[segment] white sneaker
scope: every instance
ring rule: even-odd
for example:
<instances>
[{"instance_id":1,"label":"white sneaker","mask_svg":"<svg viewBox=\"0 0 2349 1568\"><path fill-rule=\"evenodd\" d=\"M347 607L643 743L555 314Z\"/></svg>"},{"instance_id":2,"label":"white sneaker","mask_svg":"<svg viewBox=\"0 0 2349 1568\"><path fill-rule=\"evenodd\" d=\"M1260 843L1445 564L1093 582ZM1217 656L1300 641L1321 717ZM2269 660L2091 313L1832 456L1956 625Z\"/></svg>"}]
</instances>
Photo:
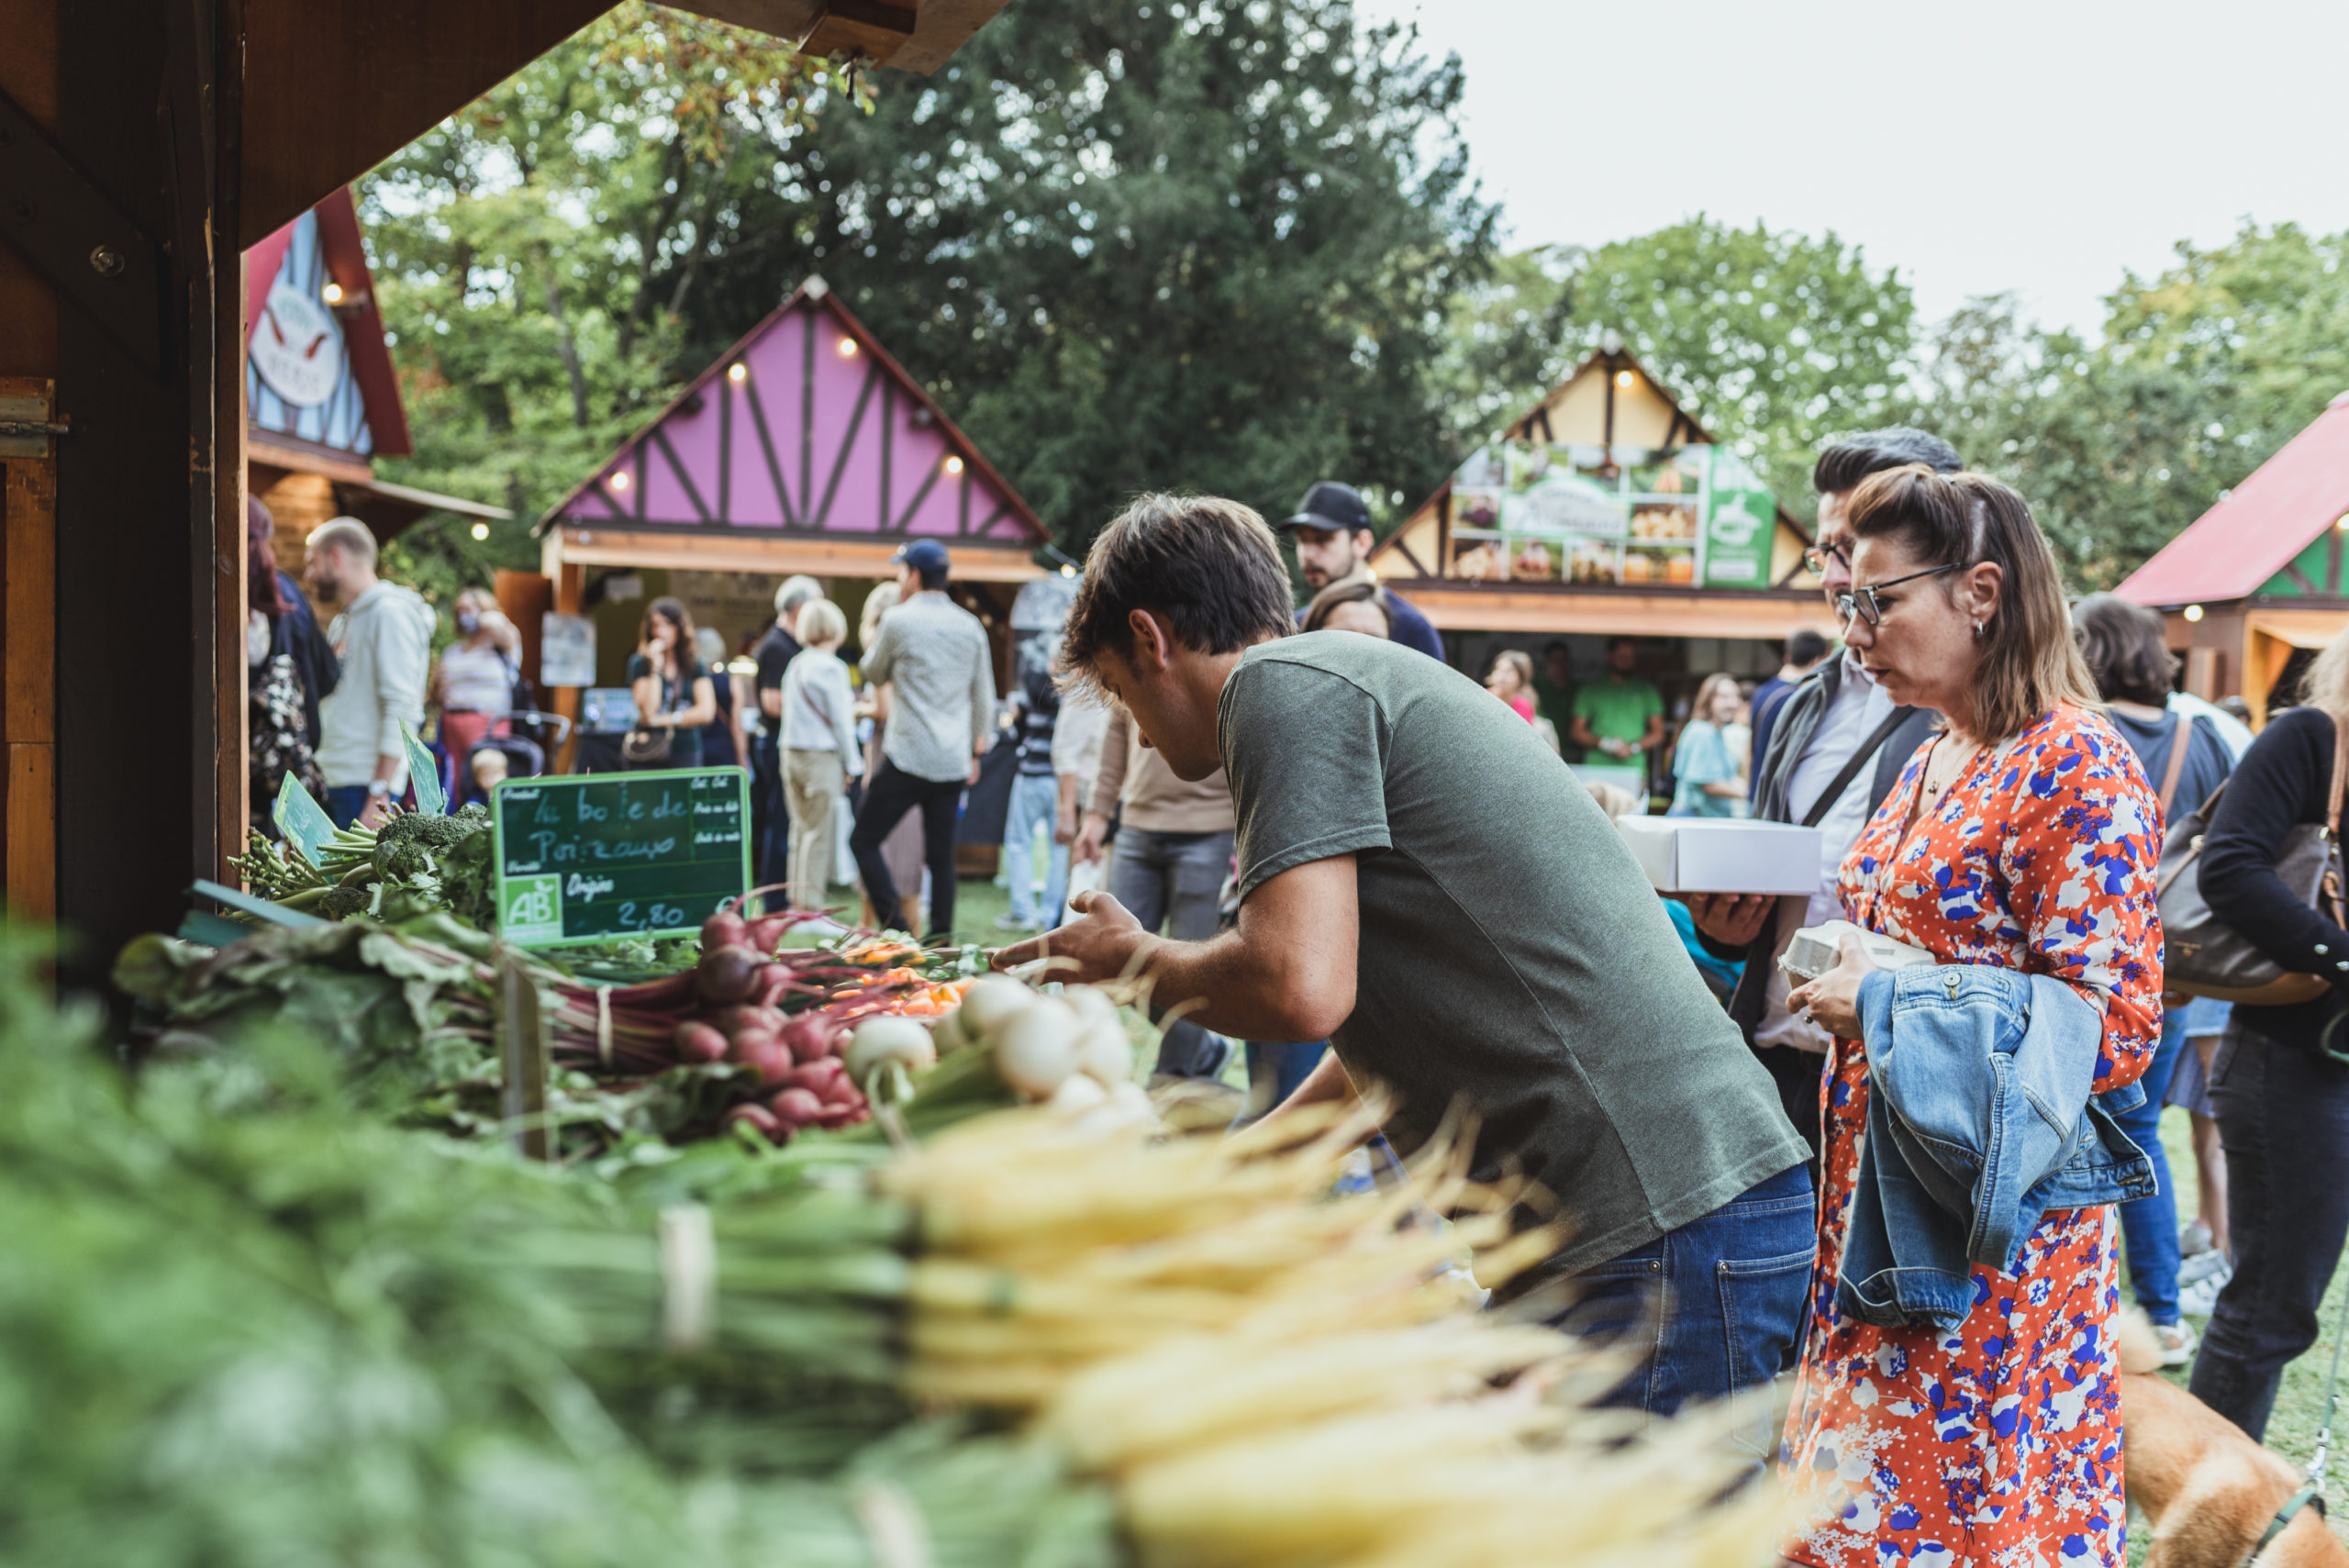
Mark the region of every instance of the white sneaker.
<instances>
[{"instance_id":1,"label":"white sneaker","mask_svg":"<svg viewBox=\"0 0 2349 1568\"><path fill-rule=\"evenodd\" d=\"M2199 1219L2189 1223L2182 1229L2180 1236L2180 1251L2182 1258L2190 1258L2210 1251L2213 1239L2210 1228Z\"/></svg>"},{"instance_id":2,"label":"white sneaker","mask_svg":"<svg viewBox=\"0 0 2349 1568\"><path fill-rule=\"evenodd\" d=\"M2222 1265L2219 1269L2181 1288L2179 1292L2180 1313L2207 1318L2213 1310L2220 1293L2232 1277L2232 1269Z\"/></svg>"},{"instance_id":3,"label":"white sneaker","mask_svg":"<svg viewBox=\"0 0 2349 1568\"><path fill-rule=\"evenodd\" d=\"M2181 1285L2194 1283L2227 1269L2227 1259L2215 1250L2207 1249L2200 1251L2184 1255L2178 1272L2178 1281Z\"/></svg>"},{"instance_id":4,"label":"white sneaker","mask_svg":"<svg viewBox=\"0 0 2349 1568\"><path fill-rule=\"evenodd\" d=\"M2193 1359L2199 1338L2191 1325L2182 1322L2177 1324L2154 1326L2163 1351L2162 1364L2165 1369L2185 1366Z\"/></svg>"}]
</instances>

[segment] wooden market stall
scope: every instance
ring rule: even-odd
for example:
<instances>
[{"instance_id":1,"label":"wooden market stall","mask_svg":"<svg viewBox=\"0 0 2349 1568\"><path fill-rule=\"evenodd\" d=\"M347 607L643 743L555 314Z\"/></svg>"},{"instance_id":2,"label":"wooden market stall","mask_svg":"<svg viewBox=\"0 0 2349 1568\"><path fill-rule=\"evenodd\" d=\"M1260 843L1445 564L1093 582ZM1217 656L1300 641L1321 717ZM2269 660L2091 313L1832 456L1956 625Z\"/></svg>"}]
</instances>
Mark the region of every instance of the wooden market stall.
<instances>
[{"instance_id":1,"label":"wooden market stall","mask_svg":"<svg viewBox=\"0 0 2349 1568\"><path fill-rule=\"evenodd\" d=\"M2172 648L2183 655L2185 689L2210 699L2240 695L2260 724L2298 656L2323 648L2349 624L2349 400L2344 392L2322 414L2120 585L2120 595L2165 612Z\"/></svg>"},{"instance_id":2,"label":"wooden market stall","mask_svg":"<svg viewBox=\"0 0 2349 1568\"><path fill-rule=\"evenodd\" d=\"M67 922L82 938L60 966L69 984L102 984L112 953L134 932L173 926L192 879L220 876L244 833L243 566L248 313L242 253L612 6L605 0L0 0L0 527L6 533L0 702L0 884L14 912ZM942 64L1008 0L678 0L684 9L791 39L811 52L928 74Z\"/></svg>"},{"instance_id":3,"label":"wooden market stall","mask_svg":"<svg viewBox=\"0 0 2349 1568\"><path fill-rule=\"evenodd\" d=\"M870 584L896 575L890 556L910 538L938 538L951 550L953 593L991 628L1002 660L997 681L1008 681L1012 591L1046 573L1032 557L1051 538L1027 503L819 277L810 277L540 521L543 569L555 612L574 617L594 608L596 684L617 684L634 639L635 599L672 592L738 649L772 621L772 591L789 573L825 579L854 626ZM580 687L551 685L562 711L577 712Z\"/></svg>"},{"instance_id":4,"label":"wooden market stall","mask_svg":"<svg viewBox=\"0 0 2349 1568\"><path fill-rule=\"evenodd\" d=\"M1565 641L1577 682L1598 675L1606 640L1624 635L1642 640L1639 673L1663 689L1669 714L1707 674L1721 671L1750 681L1776 673L1784 639L1806 627L1834 639L1839 628L1801 560L1810 539L1740 454L1717 441L1629 352L1609 347L1589 356L1564 383L1467 460L1371 557L1374 571L1443 631L1454 662L1480 675L1497 650L1514 646L1541 662L1548 642Z\"/></svg>"}]
</instances>

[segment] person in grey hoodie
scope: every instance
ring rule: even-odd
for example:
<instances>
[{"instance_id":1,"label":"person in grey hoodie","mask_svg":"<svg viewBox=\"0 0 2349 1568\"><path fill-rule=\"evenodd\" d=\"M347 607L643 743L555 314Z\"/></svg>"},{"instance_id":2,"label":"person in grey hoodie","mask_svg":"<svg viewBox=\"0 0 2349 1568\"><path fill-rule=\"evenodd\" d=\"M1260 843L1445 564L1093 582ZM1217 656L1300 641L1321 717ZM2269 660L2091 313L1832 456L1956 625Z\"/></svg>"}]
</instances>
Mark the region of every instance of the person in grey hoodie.
<instances>
[{"instance_id":1,"label":"person in grey hoodie","mask_svg":"<svg viewBox=\"0 0 2349 1568\"><path fill-rule=\"evenodd\" d=\"M415 591L377 578L377 543L365 523L340 516L308 535L305 571L306 587L322 604L343 606L329 626L328 637L340 661L341 676L334 691L320 705L321 739L316 755L329 791L326 807L338 826L380 822L406 784L406 748L401 726L421 727L434 612Z\"/></svg>"}]
</instances>

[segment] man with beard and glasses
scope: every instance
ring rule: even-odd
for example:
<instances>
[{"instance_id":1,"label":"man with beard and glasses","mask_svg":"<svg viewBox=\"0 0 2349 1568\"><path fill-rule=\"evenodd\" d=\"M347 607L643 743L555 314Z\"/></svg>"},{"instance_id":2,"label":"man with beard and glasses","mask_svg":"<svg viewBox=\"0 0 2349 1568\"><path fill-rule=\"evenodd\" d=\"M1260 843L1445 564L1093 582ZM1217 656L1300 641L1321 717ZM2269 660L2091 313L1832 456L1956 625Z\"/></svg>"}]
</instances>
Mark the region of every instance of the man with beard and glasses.
<instances>
[{"instance_id":1,"label":"man with beard and glasses","mask_svg":"<svg viewBox=\"0 0 2349 1568\"><path fill-rule=\"evenodd\" d=\"M407 784L404 725L420 729L435 613L415 591L377 578L377 541L362 521L341 516L322 525L307 537L304 581L314 599L339 609L327 636L340 662L340 677L332 693L320 703L320 738L316 758L328 788L328 811L338 826L378 824Z\"/></svg>"}]
</instances>

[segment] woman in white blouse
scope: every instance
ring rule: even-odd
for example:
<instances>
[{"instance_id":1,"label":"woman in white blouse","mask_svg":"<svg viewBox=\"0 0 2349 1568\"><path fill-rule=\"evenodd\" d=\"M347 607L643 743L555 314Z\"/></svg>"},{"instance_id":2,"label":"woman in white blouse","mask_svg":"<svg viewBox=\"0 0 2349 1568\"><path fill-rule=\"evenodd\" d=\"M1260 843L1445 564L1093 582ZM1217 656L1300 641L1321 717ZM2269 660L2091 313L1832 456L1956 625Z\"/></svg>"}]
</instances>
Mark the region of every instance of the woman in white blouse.
<instances>
[{"instance_id":1,"label":"woman in white blouse","mask_svg":"<svg viewBox=\"0 0 2349 1568\"><path fill-rule=\"evenodd\" d=\"M787 877L790 899L795 907L823 909L830 876L834 844L833 810L849 777L863 775L863 760L855 740L854 701L847 669L836 652L847 632L844 613L828 599L817 598L801 606L793 631L803 649L785 667L780 697L781 741L790 830Z\"/></svg>"}]
</instances>

